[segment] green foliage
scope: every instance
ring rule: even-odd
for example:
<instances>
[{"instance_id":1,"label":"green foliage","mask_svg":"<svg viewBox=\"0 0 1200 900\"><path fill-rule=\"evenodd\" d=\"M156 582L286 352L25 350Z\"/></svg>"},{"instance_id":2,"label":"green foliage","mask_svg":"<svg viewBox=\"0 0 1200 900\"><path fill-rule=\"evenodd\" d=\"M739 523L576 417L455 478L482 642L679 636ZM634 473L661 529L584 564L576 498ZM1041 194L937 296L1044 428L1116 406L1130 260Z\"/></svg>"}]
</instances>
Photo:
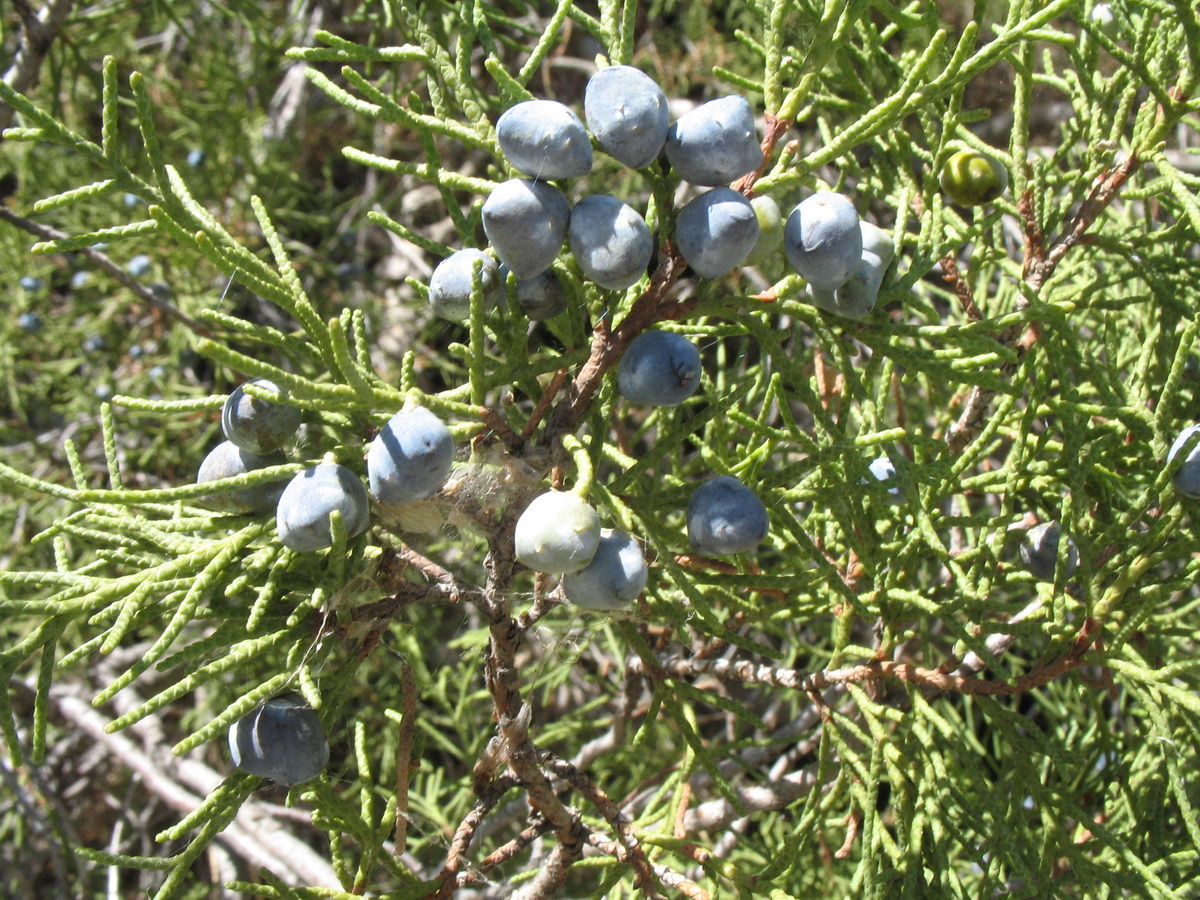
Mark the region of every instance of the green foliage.
<instances>
[{"instance_id":1,"label":"green foliage","mask_svg":"<svg viewBox=\"0 0 1200 900\"><path fill-rule=\"evenodd\" d=\"M41 853L62 895L100 894L106 877L158 898L202 895L209 880L251 896L790 897L1193 897L1199 883L1196 768L1200 720L1193 625L1200 560L1193 502L1174 493L1165 450L1193 413L1199 179L1187 139L1195 126L1200 23L1189 2L1118 1L1114 33L1092 23L1090 0L898 6L887 0L508 4L390 0L296 23L285 4L150 4L74 11L46 55L41 86L19 92L0 81L0 107L16 111L0 154L20 185L0 214L0 286L12 300L0 327L4 374L0 514L12 535L0 549L0 719L14 801L0 807L0 838L14 855ZM690 277L670 242L679 182L665 165L627 173L604 157L568 194L614 193L643 210L660 243L654 271L624 293L589 285L565 253L555 265L574 297L567 314L530 324L511 302L488 313L478 291L465 326L432 318L424 301L431 265L456 248L482 245L481 201L512 173L497 149L493 122L514 101L551 96L576 106L596 55L642 66L672 93L743 93L764 116L764 170L738 186L776 199L785 213L812 190L833 187L893 236L897 253L875 312L856 323L814 309L781 253L712 283ZM435 410L464 449L442 493L398 518L376 509L368 532L312 555L283 548L270 521L213 514L196 503L204 494L266 482L329 457L360 474L373 431L410 402ZM606 524L636 534L653 566L645 596L624 616L571 611L551 582L514 564L511 529L529 499L552 485L585 495ZM285 794L237 771L214 786L192 772L228 772L227 727L281 690L301 691L330 730L328 773ZM193 478L230 385L269 377L304 410L305 426L285 465L198 487ZM614 369L627 342L650 325L684 333L703 349L702 388L679 408L638 409L617 396ZM770 510L771 532L758 552L720 561L689 554L683 513L693 487L714 474L736 475ZM971 210L946 203L937 173L964 148L997 158L1011 176L1008 192ZM1016 563L1016 534L1055 519L1079 547L1079 571L1043 584ZM113 755L88 823L59 797L83 761L80 733ZM171 290L155 292L120 267L142 251ZM52 877L11 862L1 884L14 895ZM897 463L900 503L867 470L883 453ZM16 316L33 309L49 322L42 334L21 333ZM258 841L254 814L295 832ZM128 351L148 341L165 375ZM139 45L133 35L157 35L178 57ZM125 796L156 814L124 819ZM83 350L85 333L105 335L107 350ZM46 276L40 293L17 286L25 274ZM4 47L23 38L5 17ZM156 754L173 746L178 774Z\"/></svg>"}]
</instances>

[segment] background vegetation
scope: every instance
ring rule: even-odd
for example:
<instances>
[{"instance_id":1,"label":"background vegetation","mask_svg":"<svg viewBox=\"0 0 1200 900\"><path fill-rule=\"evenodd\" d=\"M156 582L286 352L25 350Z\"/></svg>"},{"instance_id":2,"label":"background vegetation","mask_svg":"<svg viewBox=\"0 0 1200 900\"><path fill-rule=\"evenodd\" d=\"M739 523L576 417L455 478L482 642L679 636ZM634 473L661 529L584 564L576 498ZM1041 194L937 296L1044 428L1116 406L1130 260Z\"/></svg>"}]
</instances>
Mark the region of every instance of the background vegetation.
<instances>
[{"instance_id":1,"label":"background vegetation","mask_svg":"<svg viewBox=\"0 0 1200 900\"><path fill-rule=\"evenodd\" d=\"M1200 27L1189 2L1119 0L1107 25L1089 0L958 4L746 0L727 3L243 2L49 3L42 11L20 0L0 13L0 194L0 374L0 669L9 688L0 694L0 892L8 896L519 897L1198 897L1197 675L1195 503L1173 492L1165 449L1194 415L1198 237L1195 119ZM690 277L666 237L685 191L665 166L629 173L604 157L569 193L614 192L648 213L662 243L651 274L626 294L586 285L565 254L558 264L574 291L569 313L538 326L503 308L462 326L432 318L422 296L434 263L451 249L481 244L478 205L507 172L491 127L501 110L530 94L579 104L598 54L646 68L679 105L740 91L763 116L764 170L741 186L790 207L819 186L846 191L863 216L894 232L898 252L877 310L859 323L805 305L781 256L712 283ZM271 522L216 516L193 505L195 468L220 435L216 413L228 389L255 374L278 379L306 410L290 470L331 455L360 473L369 436L408 400L424 402L451 423L461 447L455 474L418 523L385 521L326 555L283 551ZM637 534L652 564L649 588L627 616L579 612L511 559L511 525L530 497L550 484L584 488L606 522ZM327 724L333 752L327 775L290 791L232 770L223 738L229 724L268 695L299 689ZM688 334L705 352L702 390L681 409L640 410L619 400L609 372L629 338L654 323ZM682 514L692 487L714 474L737 474L770 508L771 536L755 555L715 561L689 554ZM1011 189L997 204L968 211L946 205L937 185L939 163L960 147L986 148L1009 166ZM1041 584L1015 561L1020 531L1056 519L1079 548L1076 575ZM884 452L899 466L902 502L868 479L867 463Z\"/></svg>"}]
</instances>

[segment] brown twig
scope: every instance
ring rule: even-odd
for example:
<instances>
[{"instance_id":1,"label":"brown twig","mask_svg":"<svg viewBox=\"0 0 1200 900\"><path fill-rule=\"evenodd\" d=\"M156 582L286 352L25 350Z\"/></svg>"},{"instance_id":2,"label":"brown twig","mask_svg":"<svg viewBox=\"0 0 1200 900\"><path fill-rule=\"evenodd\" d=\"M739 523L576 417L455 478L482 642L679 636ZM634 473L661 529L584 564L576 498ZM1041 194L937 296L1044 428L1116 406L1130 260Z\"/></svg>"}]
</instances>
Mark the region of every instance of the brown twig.
<instances>
[{"instance_id":1,"label":"brown twig","mask_svg":"<svg viewBox=\"0 0 1200 900\"><path fill-rule=\"evenodd\" d=\"M536 821L521 832L514 838L488 855L478 866L479 871L486 874L519 854L535 840L547 833L551 828L551 824L535 814Z\"/></svg>"},{"instance_id":2,"label":"brown twig","mask_svg":"<svg viewBox=\"0 0 1200 900\"><path fill-rule=\"evenodd\" d=\"M858 836L861 825L862 817L859 811L855 810L848 814L846 822L847 827L846 835L842 846L834 853L834 857L839 860L848 858L853 851L853 846Z\"/></svg>"},{"instance_id":3,"label":"brown twig","mask_svg":"<svg viewBox=\"0 0 1200 900\"><path fill-rule=\"evenodd\" d=\"M484 406L478 408L478 413L492 435L504 442L510 448L518 451L524 447L525 441L513 431L506 417L494 407ZM485 440L488 432L484 432L476 440Z\"/></svg>"},{"instance_id":4,"label":"brown twig","mask_svg":"<svg viewBox=\"0 0 1200 900\"><path fill-rule=\"evenodd\" d=\"M512 895L513 900L547 900L555 895L565 883L570 871L571 865L583 855L583 846L590 831L578 820L572 827L572 837L570 841L560 840L554 847L532 882Z\"/></svg>"},{"instance_id":5,"label":"brown twig","mask_svg":"<svg viewBox=\"0 0 1200 900\"><path fill-rule=\"evenodd\" d=\"M583 416L600 386L604 374L614 366L630 341L655 320L683 318L698 302L698 297L667 306L664 299L686 268L686 262L670 240L665 240L660 250L659 262L648 287L616 328L611 331L606 320L597 323L593 333L591 353L563 398L559 402L551 416L547 442L574 428Z\"/></svg>"},{"instance_id":6,"label":"brown twig","mask_svg":"<svg viewBox=\"0 0 1200 900\"><path fill-rule=\"evenodd\" d=\"M766 113L764 117L766 126L764 137L761 143L763 159L759 167L754 171L733 182L732 189L749 196L754 194L753 188L755 184L765 173L770 166L775 146L791 125L793 120L776 118L772 113Z\"/></svg>"},{"instance_id":7,"label":"brown twig","mask_svg":"<svg viewBox=\"0 0 1200 900\"><path fill-rule=\"evenodd\" d=\"M458 875L463 863L463 856L479 825L499 800L515 783L515 779L508 777L502 777L491 782L480 794L474 807L464 818L456 830L447 853L446 860L439 876L441 884L438 890L428 895L439 900L450 900L458 886Z\"/></svg>"},{"instance_id":8,"label":"brown twig","mask_svg":"<svg viewBox=\"0 0 1200 900\"><path fill-rule=\"evenodd\" d=\"M1046 260L1045 238L1035 212L1032 192L1027 189L1017 201L1017 210L1023 226L1024 238L1024 249L1022 265L1022 280L1027 279L1032 271L1040 266ZM1028 307L1028 301L1022 296L1017 303Z\"/></svg>"},{"instance_id":9,"label":"brown twig","mask_svg":"<svg viewBox=\"0 0 1200 900\"><path fill-rule=\"evenodd\" d=\"M677 807L673 831L673 836L677 839L686 839L685 819L691 799L692 790L690 781L683 784L680 790L679 806Z\"/></svg>"},{"instance_id":10,"label":"brown twig","mask_svg":"<svg viewBox=\"0 0 1200 900\"><path fill-rule=\"evenodd\" d=\"M458 602L458 583L454 575L444 568L421 554L407 545L403 545L384 551L394 554L395 558L409 566L417 569L428 578L447 589L451 600Z\"/></svg>"},{"instance_id":11,"label":"brown twig","mask_svg":"<svg viewBox=\"0 0 1200 900\"><path fill-rule=\"evenodd\" d=\"M943 280L953 287L968 318L972 321L979 321L984 317L975 302L972 289L957 267L957 263L953 255L949 254L940 261L943 272Z\"/></svg>"},{"instance_id":12,"label":"brown twig","mask_svg":"<svg viewBox=\"0 0 1200 900\"><path fill-rule=\"evenodd\" d=\"M26 94L37 85L43 60L72 10L74 0L50 0L36 15L25 0L15 0L13 5L21 20L22 25L10 68L1 76L4 83L19 93ZM14 109L7 104L0 101L0 133L12 124Z\"/></svg>"},{"instance_id":13,"label":"brown twig","mask_svg":"<svg viewBox=\"0 0 1200 900\"><path fill-rule=\"evenodd\" d=\"M1038 291L1072 247L1084 242L1088 231L1097 219L1112 202L1133 172L1141 165L1135 150L1118 166L1107 169L1096 177L1086 197L1065 233L1044 257L1031 266L1027 280L1034 292Z\"/></svg>"},{"instance_id":14,"label":"brown twig","mask_svg":"<svg viewBox=\"0 0 1200 900\"><path fill-rule=\"evenodd\" d=\"M368 623L370 628L360 642L358 651L360 659L365 659L379 643L391 619L402 609L415 603L431 600L458 602L463 595L477 597L483 593L479 588L463 589L450 573L405 545L397 547L384 547L376 566L380 588L391 595L380 600L356 606L350 613L350 621L355 624ZM433 584L419 584L407 581L403 576L406 566L414 567L433 580Z\"/></svg>"},{"instance_id":15,"label":"brown twig","mask_svg":"<svg viewBox=\"0 0 1200 900\"><path fill-rule=\"evenodd\" d=\"M666 867L651 863L651 868L657 878L664 886L672 888L691 900L709 900L709 894L689 879ZM619 844L593 832L589 834L588 841L591 845L604 854L618 858L621 851Z\"/></svg>"},{"instance_id":16,"label":"brown twig","mask_svg":"<svg viewBox=\"0 0 1200 900\"><path fill-rule=\"evenodd\" d=\"M413 766L412 753L415 739L416 727L417 687L412 668L405 661L401 668L402 714L400 733L397 744L396 803L395 855L402 855L406 848L409 803L408 796Z\"/></svg>"},{"instance_id":17,"label":"brown twig","mask_svg":"<svg viewBox=\"0 0 1200 900\"><path fill-rule=\"evenodd\" d=\"M556 371L550 382L547 386L520 435L521 439L526 441L530 439L537 427L551 407L552 403L566 381L569 373L567 369L563 368Z\"/></svg>"},{"instance_id":18,"label":"brown twig","mask_svg":"<svg viewBox=\"0 0 1200 900\"><path fill-rule=\"evenodd\" d=\"M891 678L943 691L972 695L1010 696L1040 687L1084 664L1083 655L1094 643L1098 627L1093 620L1088 620L1072 648L1065 656L1042 665L1012 682L980 679L972 676L960 675L891 660L874 660L863 664L811 673L762 665L747 661L675 659L660 662L657 667L669 678L692 678L702 675L753 684L763 684L809 692L818 691L835 684L860 684ZM641 660L634 660L633 665L639 665Z\"/></svg>"},{"instance_id":19,"label":"brown twig","mask_svg":"<svg viewBox=\"0 0 1200 900\"><path fill-rule=\"evenodd\" d=\"M698 571L710 571L728 575L739 575L741 570L736 566L722 560L686 553L674 554L675 562L682 567ZM779 589L761 588L743 588L743 591L750 591L782 601L788 599L785 591ZM751 574L760 574L761 569L751 566Z\"/></svg>"},{"instance_id":20,"label":"brown twig","mask_svg":"<svg viewBox=\"0 0 1200 900\"><path fill-rule=\"evenodd\" d=\"M823 409L827 410L829 406L829 390L823 351L820 344L814 344L814 373L820 400Z\"/></svg>"},{"instance_id":21,"label":"brown twig","mask_svg":"<svg viewBox=\"0 0 1200 900\"><path fill-rule=\"evenodd\" d=\"M567 782L590 802L612 827L624 852L617 857L622 862L631 866L634 872L635 884L644 895L650 898L659 897L653 870L639 842L633 833L631 824L618 807L590 777L581 772L568 762L554 757L549 757L544 764L547 769Z\"/></svg>"}]
</instances>

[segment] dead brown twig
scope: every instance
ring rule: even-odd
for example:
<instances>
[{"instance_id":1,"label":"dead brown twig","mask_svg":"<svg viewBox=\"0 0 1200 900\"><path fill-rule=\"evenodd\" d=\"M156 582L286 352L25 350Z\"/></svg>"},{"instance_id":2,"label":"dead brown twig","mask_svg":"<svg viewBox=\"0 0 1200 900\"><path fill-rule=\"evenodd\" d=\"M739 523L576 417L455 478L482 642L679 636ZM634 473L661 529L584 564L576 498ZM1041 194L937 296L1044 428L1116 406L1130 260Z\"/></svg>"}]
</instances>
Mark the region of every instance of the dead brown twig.
<instances>
[{"instance_id":1,"label":"dead brown twig","mask_svg":"<svg viewBox=\"0 0 1200 900\"><path fill-rule=\"evenodd\" d=\"M566 781L592 804L611 826L618 839L618 844L622 852L613 852L618 860L631 866L634 872L635 884L644 895L650 898L659 897L653 869L633 831L631 823L623 816L620 809L590 777L581 772L568 762L554 757L549 757L544 764L549 771Z\"/></svg>"},{"instance_id":2,"label":"dead brown twig","mask_svg":"<svg viewBox=\"0 0 1200 900\"><path fill-rule=\"evenodd\" d=\"M940 691L972 695L1007 696L1023 693L1044 685L1085 664L1084 655L1093 645L1099 633L1099 624L1089 618L1067 655L1043 664L1011 682L987 680L890 660L878 660L837 669L809 673L757 664L748 661L679 659L661 661L657 668L666 678L692 678L702 675L747 683L764 684L812 693L833 685L866 683L884 679L897 679Z\"/></svg>"},{"instance_id":3,"label":"dead brown twig","mask_svg":"<svg viewBox=\"0 0 1200 900\"><path fill-rule=\"evenodd\" d=\"M408 817L408 795L413 767L413 750L416 732L417 699L418 691L414 674L410 665L404 663L401 668L402 710L402 718L399 738L397 744L396 805L395 852L397 856L403 854L406 848Z\"/></svg>"},{"instance_id":4,"label":"dead brown twig","mask_svg":"<svg viewBox=\"0 0 1200 900\"><path fill-rule=\"evenodd\" d=\"M943 280L953 287L968 318L972 321L979 321L984 317L974 301L973 292L969 284L959 270L954 255L948 255L939 262L943 272Z\"/></svg>"},{"instance_id":5,"label":"dead brown twig","mask_svg":"<svg viewBox=\"0 0 1200 900\"><path fill-rule=\"evenodd\" d=\"M49 0L40 12L35 13L27 0L14 0L13 5L22 23L16 48L9 69L3 73L2 80L17 93L26 93L36 86L39 79L42 62L74 6L74 0ZM7 104L0 101L0 133L12 124L14 110Z\"/></svg>"}]
</instances>

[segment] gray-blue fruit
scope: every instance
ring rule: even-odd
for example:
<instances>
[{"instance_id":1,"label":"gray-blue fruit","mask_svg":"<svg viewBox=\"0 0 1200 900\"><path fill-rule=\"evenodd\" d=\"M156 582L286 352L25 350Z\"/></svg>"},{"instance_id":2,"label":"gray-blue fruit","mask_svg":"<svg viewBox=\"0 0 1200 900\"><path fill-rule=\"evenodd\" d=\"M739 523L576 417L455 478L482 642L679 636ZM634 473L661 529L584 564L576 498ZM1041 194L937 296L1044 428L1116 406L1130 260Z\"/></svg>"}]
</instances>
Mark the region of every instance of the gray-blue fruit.
<instances>
[{"instance_id":1,"label":"gray-blue fruit","mask_svg":"<svg viewBox=\"0 0 1200 900\"><path fill-rule=\"evenodd\" d=\"M429 498L439 491L453 464L455 446L449 430L435 414L422 406L399 412L384 425L370 445L367 456L367 471L371 494L381 503L390 504L408 503Z\"/></svg>"},{"instance_id":2,"label":"gray-blue fruit","mask_svg":"<svg viewBox=\"0 0 1200 900\"><path fill-rule=\"evenodd\" d=\"M514 530L515 558L533 570L555 574L565 574L580 571L591 562L598 548L601 528L598 515L593 507L576 494L551 490L536 497L519 517Z\"/></svg>"},{"instance_id":3,"label":"gray-blue fruit","mask_svg":"<svg viewBox=\"0 0 1200 900\"><path fill-rule=\"evenodd\" d=\"M369 499L363 483L353 472L335 463L324 462L299 473L289 482L279 500L276 516L278 536L284 545L298 552L312 552L332 546L333 540L329 518L334 511L340 512L344 529L348 537L353 537L366 529L369 523Z\"/></svg>"},{"instance_id":4,"label":"gray-blue fruit","mask_svg":"<svg viewBox=\"0 0 1200 900\"><path fill-rule=\"evenodd\" d=\"M653 253L654 245L650 229L641 215L631 207L611 195L591 195L577 202L571 212L569 227L569 240L572 253L581 270L592 281L604 288L622 290L633 285L644 275Z\"/></svg>"},{"instance_id":5,"label":"gray-blue fruit","mask_svg":"<svg viewBox=\"0 0 1200 900\"><path fill-rule=\"evenodd\" d=\"M618 368L618 390L630 402L659 407L675 407L693 395L699 386L702 369L700 354L691 341L676 332L648 331L637 336L626 349Z\"/></svg>"},{"instance_id":6,"label":"gray-blue fruit","mask_svg":"<svg viewBox=\"0 0 1200 900\"><path fill-rule=\"evenodd\" d=\"M224 436L239 447L254 454L263 455L279 449L296 434L301 424L302 412L298 407L286 403L288 393L267 379L257 378L247 382L262 390L279 396L276 403L252 397L241 385L228 396L222 410L221 423Z\"/></svg>"},{"instance_id":7,"label":"gray-blue fruit","mask_svg":"<svg viewBox=\"0 0 1200 900\"><path fill-rule=\"evenodd\" d=\"M140 254L133 257L126 266L128 273L134 277L140 277L148 273L152 266L152 260L148 255Z\"/></svg>"},{"instance_id":8,"label":"gray-blue fruit","mask_svg":"<svg viewBox=\"0 0 1200 900\"><path fill-rule=\"evenodd\" d=\"M252 775L269 778L286 786L302 783L319 775L328 764L329 748L324 729L316 713L297 695L291 694L269 700L231 726L227 734L233 765Z\"/></svg>"},{"instance_id":9,"label":"gray-blue fruit","mask_svg":"<svg viewBox=\"0 0 1200 900\"><path fill-rule=\"evenodd\" d=\"M492 309L500 295L501 283L497 263L493 258L479 249L467 248L455 252L441 261L435 268L430 280L428 297L431 308L439 317L454 321L464 321L470 318L470 301L476 277L483 295L485 309Z\"/></svg>"},{"instance_id":10,"label":"gray-blue fruit","mask_svg":"<svg viewBox=\"0 0 1200 900\"><path fill-rule=\"evenodd\" d=\"M811 304L846 318L863 319L875 307L885 274L893 256L893 242L890 234L872 223L859 221L863 245L860 261L844 284L833 290L815 287L810 283L805 290Z\"/></svg>"},{"instance_id":11,"label":"gray-blue fruit","mask_svg":"<svg viewBox=\"0 0 1200 900\"><path fill-rule=\"evenodd\" d=\"M642 71L630 66L616 65L601 70L589 79L584 96L584 108L587 125L602 148L610 155L622 163L633 168L641 168L653 162L663 147L669 129L669 111L666 97L657 83Z\"/></svg>"},{"instance_id":12,"label":"gray-blue fruit","mask_svg":"<svg viewBox=\"0 0 1200 900\"><path fill-rule=\"evenodd\" d=\"M807 296L812 305L849 319L862 319L874 309L887 265L874 254L864 252L859 263L844 284L833 290L815 287L810 283L806 289Z\"/></svg>"},{"instance_id":13,"label":"gray-blue fruit","mask_svg":"<svg viewBox=\"0 0 1200 900\"><path fill-rule=\"evenodd\" d=\"M610 610L620 608L635 600L644 588L648 578L648 569L642 549L636 540L626 533L609 529L601 529L599 545L592 560L582 571L563 576L562 585L567 599L578 606L599 610Z\"/></svg>"},{"instance_id":14,"label":"gray-blue fruit","mask_svg":"<svg viewBox=\"0 0 1200 900\"><path fill-rule=\"evenodd\" d=\"M895 465L887 455L882 455L873 460L869 465L869 471L876 480L884 484L891 500L896 503L902 499L902 490L898 483L898 474Z\"/></svg>"},{"instance_id":15,"label":"gray-blue fruit","mask_svg":"<svg viewBox=\"0 0 1200 900\"><path fill-rule=\"evenodd\" d=\"M1173 484L1180 493L1193 498L1200 498L1200 440L1197 440L1173 476ZM1200 432L1200 425L1190 425L1177 436L1167 455L1167 463L1170 464L1191 438Z\"/></svg>"},{"instance_id":16,"label":"gray-blue fruit","mask_svg":"<svg viewBox=\"0 0 1200 900\"><path fill-rule=\"evenodd\" d=\"M281 450L264 455L253 454L228 441L224 441L209 452L199 468L195 483L201 484L241 475L255 470L285 464L287 459ZM215 511L236 514L254 514L261 515L274 512L288 480L288 476L283 476L279 480L250 487L206 495L199 500L200 504Z\"/></svg>"},{"instance_id":17,"label":"gray-blue fruit","mask_svg":"<svg viewBox=\"0 0 1200 900\"><path fill-rule=\"evenodd\" d=\"M1050 582L1054 580L1061 536L1061 528L1059 522L1046 522L1029 529L1022 538L1019 548L1019 555L1024 566L1039 580ZM1078 567L1078 552L1072 539L1068 538L1067 555L1065 561L1065 577L1069 579Z\"/></svg>"},{"instance_id":18,"label":"gray-blue fruit","mask_svg":"<svg viewBox=\"0 0 1200 900\"><path fill-rule=\"evenodd\" d=\"M766 508L756 494L734 476L717 476L707 481L693 492L687 507L687 527L691 547L697 554L728 555L751 550L758 546L766 536L770 524Z\"/></svg>"},{"instance_id":19,"label":"gray-blue fruit","mask_svg":"<svg viewBox=\"0 0 1200 900\"><path fill-rule=\"evenodd\" d=\"M862 242L863 254L872 253L883 261L885 267L890 264L894 256L894 243L890 232L868 221L860 219L859 225Z\"/></svg>"},{"instance_id":20,"label":"gray-blue fruit","mask_svg":"<svg viewBox=\"0 0 1200 900\"><path fill-rule=\"evenodd\" d=\"M539 321L551 318L565 312L568 305L567 292L559 275L552 267L529 279L515 279L515 296L522 312L530 320ZM501 282L505 284L510 269L501 264L499 272Z\"/></svg>"},{"instance_id":21,"label":"gray-blue fruit","mask_svg":"<svg viewBox=\"0 0 1200 900\"><path fill-rule=\"evenodd\" d=\"M18 326L24 331L28 333L37 333L41 331L43 327L43 321L39 315L33 312L24 312L19 315L18 320Z\"/></svg>"},{"instance_id":22,"label":"gray-blue fruit","mask_svg":"<svg viewBox=\"0 0 1200 900\"><path fill-rule=\"evenodd\" d=\"M511 165L522 173L538 179L551 180L575 177L587 174L592 168L592 148L586 130L576 114L562 103L550 100L528 100L512 106L502 114L497 123L497 137L502 152Z\"/></svg>"},{"instance_id":23,"label":"gray-blue fruit","mask_svg":"<svg viewBox=\"0 0 1200 900\"><path fill-rule=\"evenodd\" d=\"M757 169L764 159L756 133L752 109L744 97L732 95L710 101L683 115L669 129L664 149L669 162L682 179L696 185L705 186L724 185Z\"/></svg>"},{"instance_id":24,"label":"gray-blue fruit","mask_svg":"<svg viewBox=\"0 0 1200 900\"><path fill-rule=\"evenodd\" d=\"M712 279L723 275L743 262L754 247L759 235L758 219L753 207L744 195L727 187L716 187L692 200L681 209L676 221L675 242L680 253L701 277Z\"/></svg>"},{"instance_id":25,"label":"gray-blue fruit","mask_svg":"<svg viewBox=\"0 0 1200 900\"><path fill-rule=\"evenodd\" d=\"M482 221L485 233L501 262L507 266L521 279L532 278L550 267L563 245L567 235L570 207L565 195L549 184L520 179L500 183L492 192L482 206Z\"/></svg>"},{"instance_id":26,"label":"gray-blue fruit","mask_svg":"<svg viewBox=\"0 0 1200 900\"><path fill-rule=\"evenodd\" d=\"M837 302L841 310L840 314L850 318L863 318L873 310L876 304L887 264L874 254L864 252L860 261L845 284L836 290Z\"/></svg>"},{"instance_id":27,"label":"gray-blue fruit","mask_svg":"<svg viewBox=\"0 0 1200 900\"><path fill-rule=\"evenodd\" d=\"M792 267L815 288L834 290L847 282L862 258L863 242L858 216L851 201L842 194L827 192L813 195L798 204L786 221L784 231L784 251Z\"/></svg>"}]
</instances>

